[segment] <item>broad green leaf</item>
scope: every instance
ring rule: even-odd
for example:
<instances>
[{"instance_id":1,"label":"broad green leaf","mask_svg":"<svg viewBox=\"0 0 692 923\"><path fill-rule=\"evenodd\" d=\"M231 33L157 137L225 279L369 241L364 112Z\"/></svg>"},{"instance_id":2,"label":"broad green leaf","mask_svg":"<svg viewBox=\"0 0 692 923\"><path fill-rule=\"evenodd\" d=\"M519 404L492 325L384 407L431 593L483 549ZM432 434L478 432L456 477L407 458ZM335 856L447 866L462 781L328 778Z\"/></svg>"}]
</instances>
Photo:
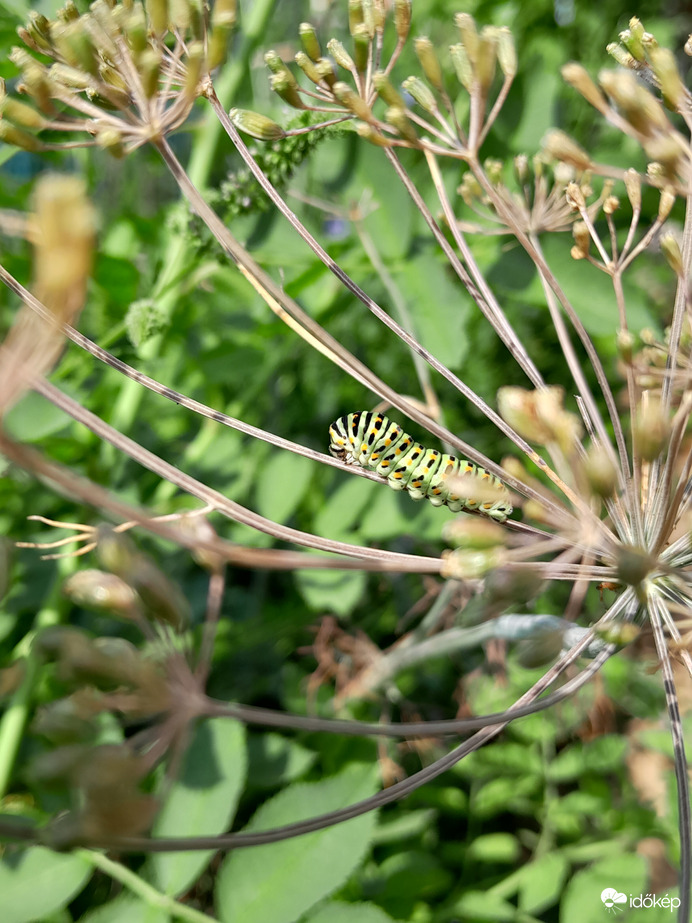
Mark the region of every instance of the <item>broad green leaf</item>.
<instances>
[{"instance_id":1,"label":"broad green leaf","mask_svg":"<svg viewBox=\"0 0 692 923\"><path fill-rule=\"evenodd\" d=\"M133 894L126 892L111 901L80 917L79 923L169 923L171 916L162 908L146 902Z\"/></svg>"},{"instance_id":2,"label":"broad green leaf","mask_svg":"<svg viewBox=\"0 0 692 923\"><path fill-rule=\"evenodd\" d=\"M546 777L555 782L562 782L578 778L588 770L588 764L585 757L584 748L580 742L568 746L554 758L546 768Z\"/></svg>"},{"instance_id":3,"label":"broad green leaf","mask_svg":"<svg viewBox=\"0 0 692 923\"><path fill-rule=\"evenodd\" d=\"M368 233L379 256L384 261L403 257L408 253L412 236L415 207L392 172L390 165L383 156L381 151L368 145L363 145L360 155L359 185L362 185L357 197L361 198L363 187L372 192L372 208L363 220L364 229Z\"/></svg>"},{"instance_id":4,"label":"broad green leaf","mask_svg":"<svg viewBox=\"0 0 692 923\"><path fill-rule=\"evenodd\" d=\"M492 921L492 923L504 923L504 921L512 921L512 923L517 920L517 911L516 907L499 897L485 892L469 891L462 898L454 903L451 911L461 919L481 923L485 921ZM525 916L522 923L527 923Z\"/></svg>"},{"instance_id":5,"label":"broad green leaf","mask_svg":"<svg viewBox=\"0 0 692 923\"><path fill-rule=\"evenodd\" d=\"M309 485L314 468L313 464L307 459L289 452L278 451L263 465L257 477L256 501L258 510L262 515L281 523L285 522L298 507Z\"/></svg>"},{"instance_id":6,"label":"broad green leaf","mask_svg":"<svg viewBox=\"0 0 692 923\"><path fill-rule=\"evenodd\" d=\"M530 776L524 779L510 778L498 778L486 783L474 797L471 806L471 814L483 817L489 817L510 809L521 803L536 791L540 783L536 777Z\"/></svg>"},{"instance_id":7,"label":"broad green leaf","mask_svg":"<svg viewBox=\"0 0 692 923\"><path fill-rule=\"evenodd\" d=\"M255 787L268 788L284 785L303 775L314 764L317 754L292 740L276 733L252 734L248 740L248 783Z\"/></svg>"},{"instance_id":8,"label":"broad green leaf","mask_svg":"<svg viewBox=\"0 0 692 923\"><path fill-rule=\"evenodd\" d=\"M316 570L301 570L295 572L296 585L310 608L316 611L328 611L343 616L348 616L364 594L367 583L365 574L360 571Z\"/></svg>"},{"instance_id":9,"label":"broad green leaf","mask_svg":"<svg viewBox=\"0 0 692 923\"><path fill-rule=\"evenodd\" d=\"M217 879L216 902L219 916L224 923L291 923L342 884L362 860L369 846L376 819L372 812L344 823L292 839L232 852L223 862ZM370 765L353 764L338 775L313 784L294 784L269 801L256 812L246 830L251 831L266 830L313 817L357 802L373 794L377 788L376 774Z\"/></svg>"},{"instance_id":10,"label":"broad green leaf","mask_svg":"<svg viewBox=\"0 0 692 923\"><path fill-rule=\"evenodd\" d=\"M305 923L396 923L391 917L375 904L363 902L355 903L348 903L337 901L331 901L322 905L315 913L308 915L305 919Z\"/></svg>"},{"instance_id":11,"label":"broad green leaf","mask_svg":"<svg viewBox=\"0 0 692 923\"><path fill-rule=\"evenodd\" d=\"M92 873L93 867L84 856L59 854L41 846L35 846L28 849L16 850L8 848L0 862L0 917L3 923L27 923L45 918L65 907L84 886Z\"/></svg>"},{"instance_id":12,"label":"broad green leaf","mask_svg":"<svg viewBox=\"0 0 692 923\"><path fill-rule=\"evenodd\" d=\"M478 837L469 844L468 856L479 862L494 863L512 863L517 861L520 854L521 848L517 838L508 833L494 833Z\"/></svg>"},{"instance_id":13,"label":"broad green leaf","mask_svg":"<svg viewBox=\"0 0 692 923\"><path fill-rule=\"evenodd\" d=\"M314 531L321 536L343 539L345 533L356 527L359 520L372 503L379 486L360 477L347 475L342 475L342 481L336 490L324 499L314 520Z\"/></svg>"},{"instance_id":14,"label":"broad green leaf","mask_svg":"<svg viewBox=\"0 0 692 923\"><path fill-rule=\"evenodd\" d=\"M469 343L466 333L466 324L471 311L471 301L465 290L450 277L448 266L434 255L423 252L404 262L393 271L394 278L404 295L413 326L410 331L436 358L449 367L459 368L467 355Z\"/></svg>"},{"instance_id":15,"label":"broad green leaf","mask_svg":"<svg viewBox=\"0 0 692 923\"><path fill-rule=\"evenodd\" d=\"M233 817L246 775L246 756L244 728L239 722L223 718L215 718L200 723L188 748L180 778L172 786L154 826L153 833L155 837L209 835L219 834L227 830ZM194 882L208 862L214 851L198 851L158 853L151 855L148 867L151 879L157 887L169 894L180 894Z\"/></svg>"},{"instance_id":16,"label":"broad green leaf","mask_svg":"<svg viewBox=\"0 0 692 923\"><path fill-rule=\"evenodd\" d=\"M553 852L545 855L540 858L525 865L519 870L519 906L522 910L533 914L540 913L559 901L564 889L564 884L569 868L569 864L566 858L559 852Z\"/></svg>"},{"instance_id":17,"label":"broad green leaf","mask_svg":"<svg viewBox=\"0 0 692 923\"><path fill-rule=\"evenodd\" d=\"M31 391L23 396L19 402L13 406L4 419L5 426L9 435L18 441L27 442L34 442L55 434L64 429L72 423L71 419L68 415L35 392Z\"/></svg>"},{"instance_id":18,"label":"broad green leaf","mask_svg":"<svg viewBox=\"0 0 692 923\"><path fill-rule=\"evenodd\" d=\"M637 896L646 892L647 878L646 862L643 857L630 853L624 853L599 861L576 873L567 885L561 905L560 923L602 923L607 917L607 911L601 896L606 889L611 889L615 892L626 896L628 902L615 905L619 909L628 907L630 895Z\"/></svg>"}]
</instances>

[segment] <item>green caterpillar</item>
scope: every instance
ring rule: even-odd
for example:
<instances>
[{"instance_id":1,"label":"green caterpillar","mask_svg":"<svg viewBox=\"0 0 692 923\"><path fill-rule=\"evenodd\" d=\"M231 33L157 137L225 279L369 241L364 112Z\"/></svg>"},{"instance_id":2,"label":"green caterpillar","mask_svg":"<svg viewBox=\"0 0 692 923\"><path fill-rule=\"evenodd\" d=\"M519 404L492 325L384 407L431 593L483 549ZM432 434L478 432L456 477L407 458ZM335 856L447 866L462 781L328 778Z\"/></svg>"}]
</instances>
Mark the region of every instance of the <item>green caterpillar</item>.
<instances>
[{"instance_id":1,"label":"green caterpillar","mask_svg":"<svg viewBox=\"0 0 692 923\"><path fill-rule=\"evenodd\" d=\"M349 464L356 464L374 471L387 479L389 485L396 490L406 489L414 500L428 499L435 506L446 505L453 511L476 511L498 522L504 522L512 511L508 489L499 479L481 467L446 453L424 447L383 414L361 411L341 417L330 426L330 454ZM452 492L447 482L450 477L477 478L484 488L481 492L482 499L460 496Z\"/></svg>"}]
</instances>

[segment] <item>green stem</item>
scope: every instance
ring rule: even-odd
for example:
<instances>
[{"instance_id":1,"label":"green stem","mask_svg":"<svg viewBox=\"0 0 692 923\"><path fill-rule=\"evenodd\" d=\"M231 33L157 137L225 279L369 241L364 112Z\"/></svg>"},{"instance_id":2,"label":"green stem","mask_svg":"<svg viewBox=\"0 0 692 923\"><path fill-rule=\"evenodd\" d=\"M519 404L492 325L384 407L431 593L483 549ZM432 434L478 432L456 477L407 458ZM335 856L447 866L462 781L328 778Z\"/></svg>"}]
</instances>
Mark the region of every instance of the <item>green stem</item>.
<instances>
[{"instance_id":1,"label":"green stem","mask_svg":"<svg viewBox=\"0 0 692 923\"><path fill-rule=\"evenodd\" d=\"M193 923L219 923L215 918L182 904L170 897L162 893L146 882L135 873L121 864L108 858L105 854L85 849L77 849L76 853L94 866L122 884L152 907L162 909L174 918L189 921Z\"/></svg>"},{"instance_id":2,"label":"green stem","mask_svg":"<svg viewBox=\"0 0 692 923\"><path fill-rule=\"evenodd\" d=\"M236 96L252 55L263 39L266 27L275 6L275 0L256 0L243 18L243 39L240 49L215 83L216 93L226 104ZM173 236L168 240L161 270L154 286L152 295L164 319L170 318L178 300L181 282L181 267L186 265L190 243L181 236ZM209 115L196 134L196 140L190 158L188 172L193 184L199 188L206 187L212 167L222 126L210 110ZM125 380L116 399L111 420L113 426L123 432L129 432L138 412L145 390L133 380ZM139 351L141 361L145 364L158 357L163 345L164 335L158 334L144 343ZM106 447L104 451L110 453L114 450Z\"/></svg>"}]
</instances>

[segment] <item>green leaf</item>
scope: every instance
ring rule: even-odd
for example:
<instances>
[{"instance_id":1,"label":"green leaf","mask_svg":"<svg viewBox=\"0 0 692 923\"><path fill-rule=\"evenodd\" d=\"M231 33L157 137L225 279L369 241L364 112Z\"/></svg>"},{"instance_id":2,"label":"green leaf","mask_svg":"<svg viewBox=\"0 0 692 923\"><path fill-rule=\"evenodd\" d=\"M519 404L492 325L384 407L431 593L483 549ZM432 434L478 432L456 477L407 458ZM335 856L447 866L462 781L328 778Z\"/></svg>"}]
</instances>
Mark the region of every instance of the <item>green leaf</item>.
<instances>
[{"instance_id":1,"label":"green leaf","mask_svg":"<svg viewBox=\"0 0 692 923\"><path fill-rule=\"evenodd\" d=\"M8 849L0 862L0 890L1 916L3 923L27 923L44 918L64 908L84 886L92 873L92 866L83 856L58 854L44 847L35 846L25 850Z\"/></svg>"},{"instance_id":2,"label":"green leaf","mask_svg":"<svg viewBox=\"0 0 692 923\"><path fill-rule=\"evenodd\" d=\"M314 530L316 534L342 540L356 525L359 519L372 503L379 485L356 476L343 475L343 481L336 489L322 504L314 520Z\"/></svg>"},{"instance_id":3,"label":"green leaf","mask_svg":"<svg viewBox=\"0 0 692 923\"><path fill-rule=\"evenodd\" d=\"M318 755L297 743L276 733L250 735L248 742L248 758L249 762L248 783L255 787L262 788L276 787L292 781L304 774L313 764Z\"/></svg>"},{"instance_id":4,"label":"green leaf","mask_svg":"<svg viewBox=\"0 0 692 923\"><path fill-rule=\"evenodd\" d=\"M238 722L224 718L214 718L199 724L187 751L181 776L172 786L152 831L155 837L176 836L213 835L226 831L231 823L246 776L246 756L244 728ZM196 880L215 851L198 851L159 853L150 856L148 867L151 879L157 887L171 895L181 894Z\"/></svg>"},{"instance_id":5,"label":"green leaf","mask_svg":"<svg viewBox=\"0 0 692 923\"><path fill-rule=\"evenodd\" d=\"M311 609L318 611L329 611L341 616L348 616L364 594L367 583L365 573L357 571L307 570L295 571L296 584L301 594Z\"/></svg>"},{"instance_id":6,"label":"green leaf","mask_svg":"<svg viewBox=\"0 0 692 923\"><path fill-rule=\"evenodd\" d=\"M546 768L546 777L550 780L556 782L562 782L581 777L589 769L585 757L583 745L578 742L567 747L554 758Z\"/></svg>"},{"instance_id":7,"label":"green leaf","mask_svg":"<svg viewBox=\"0 0 692 923\"><path fill-rule=\"evenodd\" d=\"M394 919L375 904L363 902L353 903L348 903L337 901L331 901L323 905L314 913L305 918L305 923L394 923Z\"/></svg>"},{"instance_id":8,"label":"green leaf","mask_svg":"<svg viewBox=\"0 0 692 923\"><path fill-rule=\"evenodd\" d=\"M421 253L406 261L393 271L393 275L406 299L407 306L412 319L414 328L411 332L434 356L447 366L454 368L460 367L468 352L469 342L465 328L471 311L471 299L450 276L448 265L430 253Z\"/></svg>"},{"instance_id":9,"label":"green leaf","mask_svg":"<svg viewBox=\"0 0 692 923\"><path fill-rule=\"evenodd\" d=\"M359 864L367 851L375 823L375 813L371 812L347 822L296 838L233 852L223 862L217 880L216 902L220 918L226 923L291 923L342 884ZM294 784L269 801L258 810L246 829L250 831L265 830L316 816L358 802L377 790L376 774L369 765L356 764L349 766L338 775L313 784Z\"/></svg>"},{"instance_id":10,"label":"green leaf","mask_svg":"<svg viewBox=\"0 0 692 923\"><path fill-rule=\"evenodd\" d=\"M113 900L80 917L80 923L168 923L171 919L170 915L162 908L149 903L130 893L123 893Z\"/></svg>"},{"instance_id":11,"label":"green leaf","mask_svg":"<svg viewBox=\"0 0 692 923\"><path fill-rule=\"evenodd\" d=\"M54 434L66 428L72 421L68 415L35 392L31 391L23 396L19 402L13 406L4 419L5 428L10 436L19 441L26 442L35 442Z\"/></svg>"},{"instance_id":12,"label":"green leaf","mask_svg":"<svg viewBox=\"0 0 692 923\"><path fill-rule=\"evenodd\" d=\"M489 893L469 891L459 901L455 902L450 911L459 916L464 920L472 920L476 923L483 921L493 921L493 923L504 923L504 921L512 921L512 923L517 920L517 908L501 898Z\"/></svg>"},{"instance_id":13,"label":"green leaf","mask_svg":"<svg viewBox=\"0 0 692 923\"><path fill-rule=\"evenodd\" d=\"M617 908L628 908L630 895L637 896L645 891L647 880L646 862L643 857L630 853L624 853L599 861L575 874L566 888L561 906L560 923L601 923L607 918L605 906L601 897L604 890L613 889L618 893L624 893L627 898L627 904L617 904Z\"/></svg>"},{"instance_id":14,"label":"green leaf","mask_svg":"<svg viewBox=\"0 0 692 923\"><path fill-rule=\"evenodd\" d=\"M257 509L264 516L280 523L285 523L299 505L309 485L315 466L307 459L289 452L277 451L261 468L257 477Z\"/></svg>"},{"instance_id":15,"label":"green leaf","mask_svg":"<svg viewBox=\"0 0 692 923\"><path fill-rule=\"evenodd\" d=\"M528 863L519 870L519 906L521 910L534 914L539 913L558 902L564 889L564 884L569 868L569 864L566 858L560 853L549 853L534 861Z\"/></svg>"},{"instance_id":16,"label":"green leaf","mask_svg":"<svg viewBox=\"0 0 692 923\"><path fill-rule=\"evenodd\" d=\"M492 863L512 863L517 861L521 851L521 848L517 838L507 833L495 833L478 837L470 843L468 850L468 856L476 861Z\"/></svg>"}]
</instances>

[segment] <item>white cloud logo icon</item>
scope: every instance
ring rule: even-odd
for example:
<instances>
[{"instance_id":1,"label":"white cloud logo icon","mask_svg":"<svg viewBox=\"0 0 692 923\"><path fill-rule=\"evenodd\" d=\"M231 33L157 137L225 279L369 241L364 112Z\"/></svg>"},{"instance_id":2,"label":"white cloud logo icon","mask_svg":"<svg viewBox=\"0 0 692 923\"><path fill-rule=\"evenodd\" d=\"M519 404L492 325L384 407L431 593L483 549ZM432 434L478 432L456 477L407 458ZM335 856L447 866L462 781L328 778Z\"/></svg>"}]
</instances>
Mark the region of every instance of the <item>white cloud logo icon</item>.
<instances>
[{"instance_id":1,"label":"white cloud logo icon","mask_svg":"<svg viewBox=\"0 0 692 923\"><path fill-rule=\"evenodd\" d=\"M607 909L617 911L621 909L615 905L627 903L627 898L625 894L612 888L607 888L602 891L601 896L601 900Z\"/></svg>"}]
</instances>

